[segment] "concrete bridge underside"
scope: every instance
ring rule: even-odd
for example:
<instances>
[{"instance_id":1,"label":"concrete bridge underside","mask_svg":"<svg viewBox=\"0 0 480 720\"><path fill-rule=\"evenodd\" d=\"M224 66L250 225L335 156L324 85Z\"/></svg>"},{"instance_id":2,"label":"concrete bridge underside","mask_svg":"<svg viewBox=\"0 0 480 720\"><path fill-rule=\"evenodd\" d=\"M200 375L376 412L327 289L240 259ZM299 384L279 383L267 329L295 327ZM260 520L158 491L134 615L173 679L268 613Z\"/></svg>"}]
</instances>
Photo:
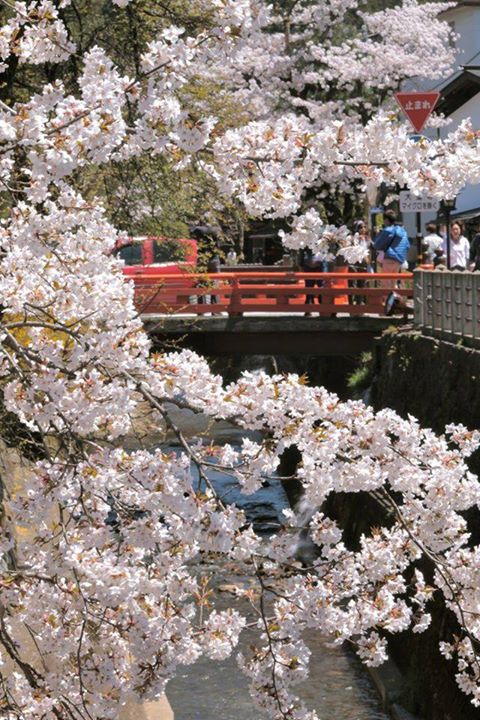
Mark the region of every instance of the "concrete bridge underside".
<instances>
[{"instance_id":1,"label":"concrete bridge underside","mask_svg":"<svg viewBox=\"0 0 480 720\"><path fill-rule=\"evenodd\" d=\"M169 316L143 315L143 321L156 346L174 342L180 347L187 347L207 356L236 355L312 355L323 356L356 355L371 348L375 339L386 329L404 324L402 318L364 316L350 317L301 317L289 315L228 317L224 316Z\"/></svg>"}]
</instances>

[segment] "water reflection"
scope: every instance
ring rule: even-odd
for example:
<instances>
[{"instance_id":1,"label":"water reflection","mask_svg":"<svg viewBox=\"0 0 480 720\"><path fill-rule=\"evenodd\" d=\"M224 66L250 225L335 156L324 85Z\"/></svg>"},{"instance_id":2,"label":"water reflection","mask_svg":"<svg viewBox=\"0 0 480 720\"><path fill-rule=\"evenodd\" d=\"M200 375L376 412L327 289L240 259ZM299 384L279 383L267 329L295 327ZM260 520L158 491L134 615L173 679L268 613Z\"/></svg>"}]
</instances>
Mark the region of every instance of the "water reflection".
<instances>
[{"instance_id":1,"label":"water reflection","mask_svg":"<svg viewBox=\"0 0 480 720\"><path fill-rule=\"evenodd\" d=\"M310 678L296 689L310 708L315 708L320 720L389 720L382 711L377 696L364 669L354 654L343 648L328 648L317 633L310 633L308 643L312 651ZM251 701L248 690L248 682L238 668L235 657L231 657L222 662L213 662L208 659L202 659L192 666L183 670L168 687L167 694L175 716L175 720L268 720L268 716L259 712ZM221 608L233 605L251 621L255 619L248 606L240 600L234 600L226 593L221 595L217 607ZM241 580L221 566L209 567L209 571L214 571L217 586L228 588L229 584ZM239 649L248 652L248 647L255 637L248 630L243 633ZM243 585L256 582L243 578Z\"/></svg>"}]
</instances>

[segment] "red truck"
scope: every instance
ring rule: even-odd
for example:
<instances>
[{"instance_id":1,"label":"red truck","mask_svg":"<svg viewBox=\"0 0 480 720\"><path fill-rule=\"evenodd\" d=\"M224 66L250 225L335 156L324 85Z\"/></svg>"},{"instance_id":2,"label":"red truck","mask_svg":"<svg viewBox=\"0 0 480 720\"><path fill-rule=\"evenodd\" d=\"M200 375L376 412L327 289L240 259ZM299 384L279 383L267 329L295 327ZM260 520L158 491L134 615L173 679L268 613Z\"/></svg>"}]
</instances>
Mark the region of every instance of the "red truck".
<instances>
[{"instance_id":1,"label":"red truck","mask_svg":"<svg viewBox=\"0 0 480 720\"><path fill-rule=\"evenodd\" d=\"M125 261L124 274L130 277L140 274L176 274L193 270L197 261L197 240L183 238L175 239L164 237L146 236L129 238L125 241L120 241L115 248L116 255Z\"/></svg>"},{"instance_id":2,"label":"red truck","mask_svg":"<svg viewBox=\"0 0 480 720\"><path fill-rule=\"evenodd\" d=\"M165 289L166 282L161 279L173 275L185 274L185 279L180 282L185 288L188 296L188 289L195 286L193 279L189 280L188 275L195 271L198 253L197 240L183 238L179 239L149 236L129 238L125 241L120 241L115 248L114 252L125 262L124 275L135 282L135 299L138 310L143 313L161 313L168 311L169 303L175 303L176 294L166 294Z\"/></svg>"}]
</instances>

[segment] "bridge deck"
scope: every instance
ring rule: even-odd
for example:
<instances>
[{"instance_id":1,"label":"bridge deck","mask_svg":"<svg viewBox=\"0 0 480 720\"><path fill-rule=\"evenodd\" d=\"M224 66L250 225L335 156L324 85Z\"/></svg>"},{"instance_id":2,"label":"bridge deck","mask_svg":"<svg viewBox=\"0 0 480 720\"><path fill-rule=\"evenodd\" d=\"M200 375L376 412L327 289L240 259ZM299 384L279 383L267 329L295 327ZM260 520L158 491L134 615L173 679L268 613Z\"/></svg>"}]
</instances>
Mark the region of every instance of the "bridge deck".
<instances>
[{"instance_id":1,"label":"bridge deck","mask_svg":"<svg viewBox=\"0 0 480 720\"><path fill-rule=\"evenodd\" d=\"M213 316L170 316L151 314L143 314L144 324L155 342L174 341L180 346L187 346L205 355L314 355L323 356L356 355L371 348L374 338L380 335L385 329L401 325L404 321L400 318L365 316L309 317L286 315L249 315L241 317Z\"/></svg>"}]
</instances>

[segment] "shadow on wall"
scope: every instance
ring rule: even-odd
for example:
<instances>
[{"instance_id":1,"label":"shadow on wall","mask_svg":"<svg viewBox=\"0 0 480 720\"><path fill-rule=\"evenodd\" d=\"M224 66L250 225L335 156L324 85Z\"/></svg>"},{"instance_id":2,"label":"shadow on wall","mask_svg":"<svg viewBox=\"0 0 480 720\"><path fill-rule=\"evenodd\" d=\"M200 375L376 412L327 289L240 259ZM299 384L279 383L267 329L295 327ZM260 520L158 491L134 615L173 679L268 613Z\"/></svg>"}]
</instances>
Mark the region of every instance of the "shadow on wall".
<instances>
[{"instance_id":1,"label":"shadow on wall","mask_svg":"<svg viewBox=\"0 0 480 720\"><path fill-rule=\"evenodd\" d=\"M220 356L207 358L213 370L221 375L226 383L237 380L242 372L263 371L270 375L280 373L293 373L306 376L310 385L323 386L328 390L337 394L342 400L352 396L348 387L348 379L358 366L358 358L354 356L322 357L311 355L292 356L288 355L247 355L243 356Z\"/></svg>"}]
</instances>

